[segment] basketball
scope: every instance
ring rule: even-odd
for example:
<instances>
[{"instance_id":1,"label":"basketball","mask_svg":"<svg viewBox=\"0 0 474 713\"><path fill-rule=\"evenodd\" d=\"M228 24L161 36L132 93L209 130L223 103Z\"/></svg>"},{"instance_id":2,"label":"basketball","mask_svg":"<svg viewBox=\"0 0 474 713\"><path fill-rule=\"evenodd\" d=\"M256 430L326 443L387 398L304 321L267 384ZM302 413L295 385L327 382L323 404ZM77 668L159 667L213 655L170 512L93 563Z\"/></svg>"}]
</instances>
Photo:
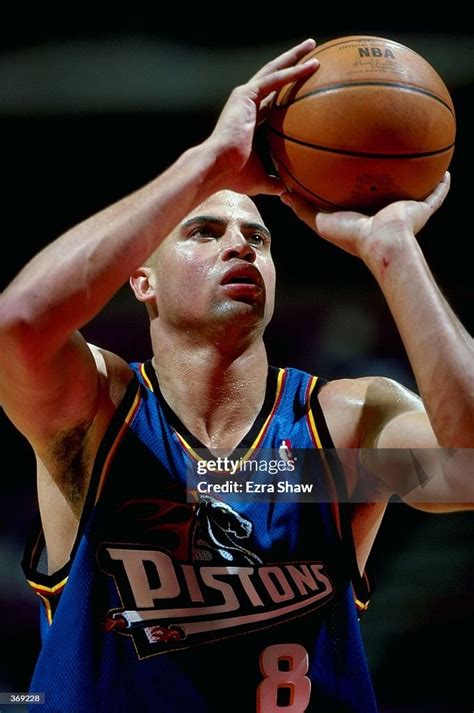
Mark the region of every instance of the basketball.
<instances>
[{"instance_id":1,"label":"basketball","mask_svg":"<svg viewBox=\"0 0 474 713\"><path fill-rule=\"evenodd\" d=\"M442 178L451 161L454 149L456 126L454 107L448 89L434 68L421 56L409 48L389 39L369 36L349 36L332 40L315 48L301 62L313 57L319 60L320 66L316 73L307 79L286 85L275 95L269 116L267 136L271 158L280 177L287 187L303 195L325 211L347 209L372 213L391 202L402 199L422 200L432 191Z\"/></svg>"}]
</instances>

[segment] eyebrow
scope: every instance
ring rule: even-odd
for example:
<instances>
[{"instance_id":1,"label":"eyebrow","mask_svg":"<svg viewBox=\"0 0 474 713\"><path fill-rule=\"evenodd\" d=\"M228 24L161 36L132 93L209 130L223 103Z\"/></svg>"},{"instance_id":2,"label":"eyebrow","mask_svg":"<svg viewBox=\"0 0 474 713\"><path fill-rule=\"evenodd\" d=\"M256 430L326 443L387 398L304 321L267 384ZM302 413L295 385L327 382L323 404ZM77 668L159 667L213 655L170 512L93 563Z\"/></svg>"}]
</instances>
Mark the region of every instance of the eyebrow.
<instances>
[{"instance_id":1,"label":"eyebrow","mask_svg":"<svg viewBox=\"0 0 474 713\"><path fill-rule=\"evenodd\" d=\"M224 227L226 226L227 221L216 216L210 215L197 215L185 221L181 225L181 229L185 230L194 226L208 224ZM269 239L271 239L270 231L263 224L256 221L244 221L239 225L246 230L255 230L264 234Z\"/></svg>"}]
</instances>

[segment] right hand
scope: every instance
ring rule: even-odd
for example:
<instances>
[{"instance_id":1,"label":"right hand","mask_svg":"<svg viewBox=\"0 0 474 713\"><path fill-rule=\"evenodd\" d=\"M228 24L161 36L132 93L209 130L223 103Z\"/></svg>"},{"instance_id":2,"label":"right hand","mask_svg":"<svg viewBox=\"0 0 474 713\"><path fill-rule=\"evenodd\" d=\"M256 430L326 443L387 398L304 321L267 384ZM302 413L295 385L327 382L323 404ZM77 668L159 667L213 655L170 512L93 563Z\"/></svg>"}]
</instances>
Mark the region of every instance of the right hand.
<instances>
[{"instance_id":1,"label":"right hand","mask_svg":"<svg viewBox=\"0 0 474 713\"><path fill-rule=\"evenodd\" d=\"M440 208L448 193L450 185L450 174L446 172L437 187L423 200L400 200L392 203L379 210L375 215L367 215L353 211L322 212L312 203L296 192L287 192L281 195L281 200L293 210L298 217L324 239L351 254L360 258L369 266L387 261L386 255L395 248L404 251L403 236L414 237L424 226L432 215Z\"/></svg>"},{"instance_id":2,"label":"right hand","mask_svg":"<svg viewBox=\"0 0 474 713\"><path fill-rule=\"evenodd\" d=\"M317 45L313 39L307 39L266 64L245 84L237 87L233 90L222 111L213 132L206 142L208 148L216 154L216 182L220 188L225 188L250 195L261 193L280 195L286 189L278 178L266 174L260 161L252 146L255 128L264 118L275 92L288 83L308 77L320 66L317 60L311 59L301 64L295 64Z\"/></svg>"}]
</instances>

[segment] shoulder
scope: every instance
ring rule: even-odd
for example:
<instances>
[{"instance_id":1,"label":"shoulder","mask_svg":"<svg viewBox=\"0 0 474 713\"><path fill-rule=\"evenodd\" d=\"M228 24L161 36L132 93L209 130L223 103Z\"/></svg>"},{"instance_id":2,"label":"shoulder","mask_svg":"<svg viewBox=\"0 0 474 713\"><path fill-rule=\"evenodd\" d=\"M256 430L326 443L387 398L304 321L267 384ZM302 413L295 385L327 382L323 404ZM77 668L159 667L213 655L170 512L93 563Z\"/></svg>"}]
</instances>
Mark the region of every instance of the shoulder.
<instances>
[{"instance_id":1,"label":"shoulder","mask_svg":"<svg viewBox=\"0 0 474 713\"><path fill-rule=\"evenodd\" d=\"M96 375L95 395L90 398L91 406L83 409L78 401L75 416L55 424L51 428L47 438L33 444L37 454L50 470L63 469L65 463L67 470L70 461L73 457L83 463L92 461L102 438L115 412L125 395L128 385L133 377L133 372L129 365L118 355L91 344L86 344L95 363ZM82 385L75 383L74 387L79 393ZM76 376L76 381L80 381L81 376L79 372ZM67 452L69 458L64 458Z\"/></svg>"},{"instance_id":2,"label":"shoulder","mask_svg":"<svg viewBox=\"0 0 474 713\"><path fill-rule=\"evenodd\" d=\"M340 379L327 382L319 391L319 400L333 440L336 448L353 448L373 445L375 436L388 421L408 411L424 411L423 405L419 397L403 385L387 377L370 376L353 379Z\"/></svg>"},{"instance_id":3,"label":"shoulder","mask_svg":"<svg viewBox=\"0 0 474 713\"><path fill-rule=\"evenodd\" d=\"M130 365L123 359L115 353L105 350L92 344L88 344L96 365L99 381L99 387L104 393L104 395L111 406L116 408L121 401L126 391L128 385L133 377L133 371Z\"/></svg>"}]
</instances>

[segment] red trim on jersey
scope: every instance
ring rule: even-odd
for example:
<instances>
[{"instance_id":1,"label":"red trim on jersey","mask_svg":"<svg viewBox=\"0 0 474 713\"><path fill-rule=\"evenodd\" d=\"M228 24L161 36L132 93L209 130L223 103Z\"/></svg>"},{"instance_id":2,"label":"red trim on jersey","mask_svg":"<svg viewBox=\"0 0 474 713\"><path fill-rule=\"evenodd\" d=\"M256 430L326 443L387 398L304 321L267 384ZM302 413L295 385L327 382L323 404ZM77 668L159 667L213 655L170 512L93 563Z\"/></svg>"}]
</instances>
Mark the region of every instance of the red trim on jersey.
<instances>
[{"instance_id":1,"label":"red trim on jersey","mask_svg":"<svg viewBox=\"0 0 474 713\"><path fill-rule=\"evenodd\" d=\"M315 448L318 450L323 464L323 469L331 500L331 508L334 520L340 537L342 538L341 518L339 509L337 488L333 477L331 469L327 461L310 404L312 395L319 377L313 375L308 382L305 399L306 407L307 405L306 418L309 432Z\"/></svg>"},{"instance_id":2,"label":"red trim on jersey","mask_svg":"<svg viewBox=\"0 0 474 713\"><path fill-rule=\"evenodd\" d=\"M61 594L67 582L68 577L65 577L62 581L51 587L39 584L27 579L27 582L35 593L40 599L45 609L48 624L51 625L53 617L52 606L50 599Z\"/></svg>"},{"instance_id":3,"label":"red trim on jersey","mask_svg":"<svg viewBox=\"0 0 474 713\"><path fill-rule=\"evenodd\" d=\"M103 466L102 469L95 497L94 506L97 502L103 489L103 488L111 463L119 445L130 425L138 409L141 402L140 390L138 390L131 407L124 419L123 423L114 440L110 448Z\"/></svg>"}]
</instances>

